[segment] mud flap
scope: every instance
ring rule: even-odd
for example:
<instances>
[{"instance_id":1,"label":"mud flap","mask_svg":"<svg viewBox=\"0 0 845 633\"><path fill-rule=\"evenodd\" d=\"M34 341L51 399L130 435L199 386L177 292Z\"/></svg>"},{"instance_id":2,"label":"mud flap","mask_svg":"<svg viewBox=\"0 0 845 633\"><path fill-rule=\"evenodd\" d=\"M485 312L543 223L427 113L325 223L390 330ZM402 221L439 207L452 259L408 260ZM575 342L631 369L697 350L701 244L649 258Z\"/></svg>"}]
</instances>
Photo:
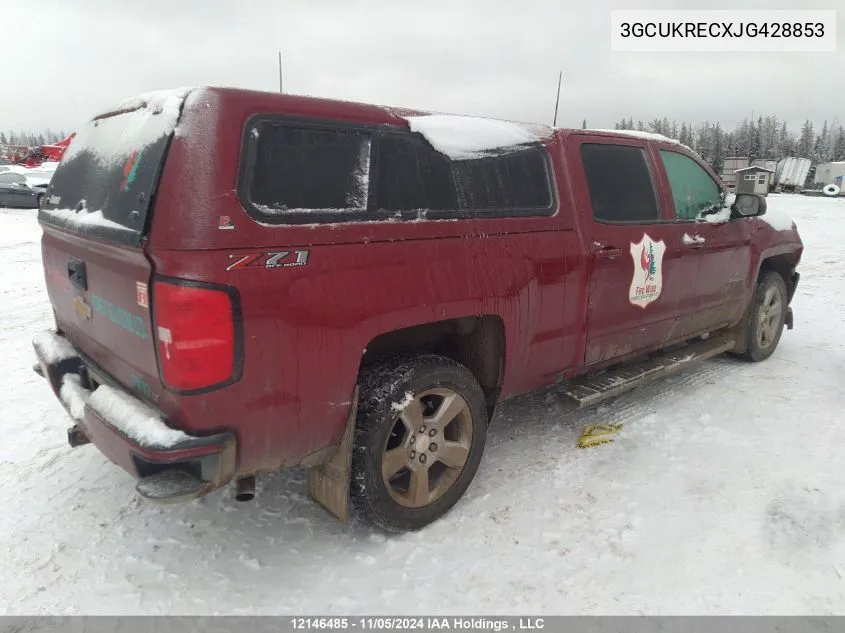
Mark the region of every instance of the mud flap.
<instances>
[{"instance_id":1,"label":"mud flap","mask_svg":"<svg viewBox=\"0 0 845 633\"><path fill-rule=\"evenodd\" d=\"M346 521L349 513L349 494L352 448L359 393L359 388L356 384L350 412L340 445L331 458L322 464L308 469L308 485L309 493L313 500L323 507L333 516L340 521Z\"/></svg>"}]
</instances>

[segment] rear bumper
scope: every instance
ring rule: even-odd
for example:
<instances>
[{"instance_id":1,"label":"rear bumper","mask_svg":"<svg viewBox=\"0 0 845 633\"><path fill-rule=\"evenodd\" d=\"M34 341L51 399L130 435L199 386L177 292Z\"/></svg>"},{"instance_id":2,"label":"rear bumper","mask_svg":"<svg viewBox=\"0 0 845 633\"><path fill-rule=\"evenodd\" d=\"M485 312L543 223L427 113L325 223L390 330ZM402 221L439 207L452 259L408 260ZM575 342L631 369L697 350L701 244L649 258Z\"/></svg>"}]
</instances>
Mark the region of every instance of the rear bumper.
<instances>
[{"instance_id":1,"label":"rear bumper","mask_svg":"<svg viewBox=\"0 0 845 633\"><path fill-rule=\"evenodd\" d=\"M45 377L54 393L76 424L68 433L73 446L87 442L79 440L80 432L109 459L139 480L138 490L143 495L160 502L182 501L201 496L232 479L235 468L236 441L232 433L222 433L206 436L193 436L168 426L165 415L122 389L107 385L91 385L82 357L66 338L52 331L43 331L34 338L33 344L38 362L37 371ZM173 479L178 479L181 483L174 486ZM169 483L152 485L164 481Z\"/></svg>"}]
</instances>

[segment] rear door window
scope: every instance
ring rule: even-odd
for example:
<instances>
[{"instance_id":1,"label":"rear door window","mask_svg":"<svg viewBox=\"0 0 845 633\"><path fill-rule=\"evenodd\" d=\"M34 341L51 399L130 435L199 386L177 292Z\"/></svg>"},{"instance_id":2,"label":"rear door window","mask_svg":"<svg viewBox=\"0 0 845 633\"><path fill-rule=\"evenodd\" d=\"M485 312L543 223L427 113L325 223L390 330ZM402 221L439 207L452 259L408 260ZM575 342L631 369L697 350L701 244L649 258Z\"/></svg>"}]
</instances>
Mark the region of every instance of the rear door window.
<instances>
[{"instance_id":1,"label":"rear door window","mask_svg":"<svg viewBox=\"0 0 845 633\"><path fill-rule=\"evenodd\" d=\"M600 222L615 223L640 223L659 222L659 210L653 182L644 149L636 146L590 143L583 143L581 147L581 156L587 179L594 219Z\"/></svg>"}]
</instances>

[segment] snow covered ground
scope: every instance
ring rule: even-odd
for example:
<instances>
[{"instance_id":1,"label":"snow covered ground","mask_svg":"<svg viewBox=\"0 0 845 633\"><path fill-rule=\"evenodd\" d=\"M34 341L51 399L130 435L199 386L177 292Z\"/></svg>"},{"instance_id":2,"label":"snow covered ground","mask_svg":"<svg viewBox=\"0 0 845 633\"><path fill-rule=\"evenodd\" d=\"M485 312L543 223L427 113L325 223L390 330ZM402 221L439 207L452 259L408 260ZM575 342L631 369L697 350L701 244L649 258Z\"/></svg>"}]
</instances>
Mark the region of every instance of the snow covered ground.
<instances>
[{"instance_id":1,"label":"snow covered ground","mask_svg":"<svg viewBox=\"0 0 845 633\"><path fill-rule=\"evenodd\" d=\"M7 268L0 281L0 356L5 384L0 401L0 544L0 613L178 614L295 613L649 613L845 613L845 273L845 199L770 196L768 205L795 217L806 245L802 280L794 302L796 329L786 333L774 358L757 365L721 358L623 397L595 411L565 415L553 389L511 401L498 411L476 482L452 514L419 533L387 536L358 522L340 526L308 500L304 472L286 472L263 478L254 504L237 504L227 489L188 505L159 508L135 500L133 480L90 447L70 450L65 441L66 417L42 379L32 372L31 335L51 323L39 259L39 231L33 211L0 210L0 248ZM625 424L616 442L582 451L574 446L582 427L595 421Z\"/></svg>"}]
</instances>

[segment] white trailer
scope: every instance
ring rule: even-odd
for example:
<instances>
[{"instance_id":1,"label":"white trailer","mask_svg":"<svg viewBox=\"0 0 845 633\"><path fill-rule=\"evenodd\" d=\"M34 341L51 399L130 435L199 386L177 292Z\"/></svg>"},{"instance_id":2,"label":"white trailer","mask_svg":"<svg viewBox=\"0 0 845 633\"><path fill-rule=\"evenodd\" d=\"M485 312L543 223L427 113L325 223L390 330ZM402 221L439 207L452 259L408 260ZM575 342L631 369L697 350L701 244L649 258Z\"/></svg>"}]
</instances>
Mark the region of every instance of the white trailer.
<instances>
[{"instance_id":1,"label":"white trailer","mask_svg":"<svg viewBox=\"0 0 845 633\"><path fill-rule=\"evenodd\" d=\"M841 191L845 190L845 162L832 162L817 165L817 167L814 178L815 184L823 188L828 185L836 185Z\"/></svg>"},{"instance_id":2,"label":"white trailer","mask_svg":"<svg viewBox=\"0 0 845 633\"><path fill-rule=\"evenodd\" d=\"M777 164L775 180L776 180L776 187L780 188L785 191L793 191L802 189L805 185L806 180L813 161L809 159L794 157L788 157L780 160Z\"/></svg>"}]
</instances>

